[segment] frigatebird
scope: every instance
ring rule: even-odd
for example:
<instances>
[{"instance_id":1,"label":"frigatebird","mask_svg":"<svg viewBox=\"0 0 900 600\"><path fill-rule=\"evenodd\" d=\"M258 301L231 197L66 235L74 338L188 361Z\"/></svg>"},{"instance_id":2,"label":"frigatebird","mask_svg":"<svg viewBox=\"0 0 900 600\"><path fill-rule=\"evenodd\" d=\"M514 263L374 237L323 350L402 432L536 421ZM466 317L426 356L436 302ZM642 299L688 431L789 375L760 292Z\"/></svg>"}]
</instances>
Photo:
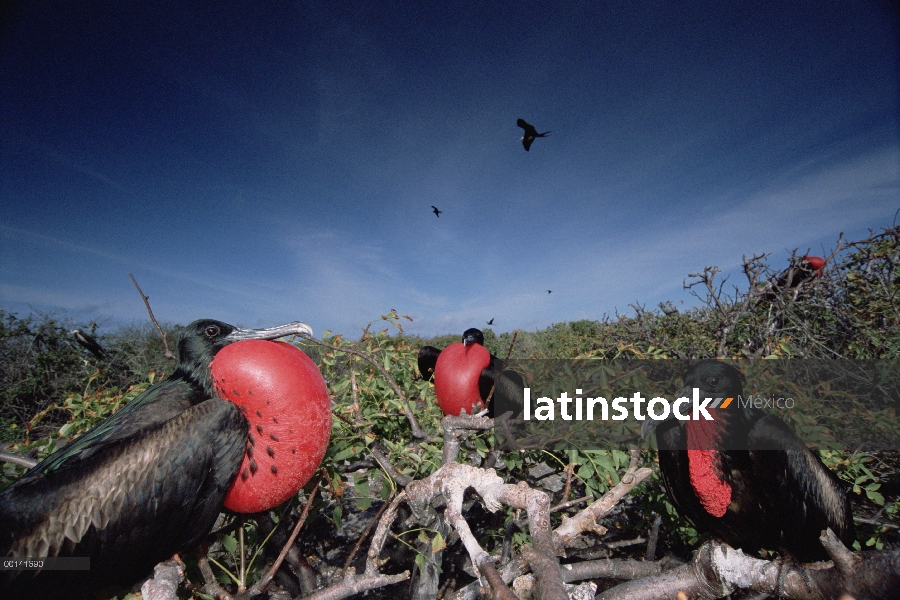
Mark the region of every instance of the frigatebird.
<instances>
[{"instance_id":1,"label":"frigatebird","mask_svg":"<svg viewBox=\"0 0 900 600\"><path fill-rule=\"evenodd\" d=\"M549 294L553 293L551 292L553 291L548 289L547 292Z\"/></svg>"},{"instance_id":2,"label":"frigatebird","mask_svg":"<svg viewBox=\"0 0 900 600\"><path fill-rule=\"evenodd\" d=\"M76 342L92 354L98 359L102 359L106 356L106 352L102 346L90 335L78 329L76 329L71 332Z\"/></svg>"},{"instance_id":3,"label":"frigatebird","mask_svg":"<svg viewBox=\"0 0 900 600\"><path fill-rule=\"evenodd\" d=\"M494 319L495 318L493 318L486 322L487 325L493 325Z\"/></svg>"},{"instance_id":4,"label":"frigatebird","mask_svg":"<svg viewBox=\"0 0 900 600\"><path fill-rule=\"evenodd\" d=\"M535 139L539 137L544 137L551 132L549 131L542 133L538 133L535 127L526 122L524 119L519 118L516 124L524 130L524 135L521 139L525 150L529 151L530 147Z\"/></svg>"},{"instance_id":5,"label":"frigatebird","mask_svg":"<svg viewBox=\"0 0 900 600\"><path fill-rule=\"evenodd\" d=\"M298 322L263 330L240 329L215 320L197 320L186 327L178 342L178 363L171 376L155 384L111 417L30 469L18 480L0 493L0 557L90 557L90 571L44 571L33 579L28 572L9 571L0 575L0 598L86 598L109 585L131 585L150 572L154 565L175 553L191 550L212 528L247 450L250 419L235 403L216 397L211 363L218 352L230 344L245 340L270 340L285 336L312 333L308 325Z\"/></svg>"},{"instance_id":6,"label":"frigatebird","mask_svg":"<svg viewBox=\"0 0 900 600\"><path fill-rule=\"evenodd\" d=\"M850 505L841 482L781 419L752 406L744 407L734 400L728 407L711 410L715 421L680 421L672 417L661 422L647 419L641 429L645 438L656 428L660 473L668 495L677 509L700 530L711 533L732 546L751 553L762 549L777 550L795 560L809 562L829 558L818 539L822 531L829 527L848 546L855 537ZM704 360L691 367L685 375L681 397L692 398L693 387L699 389L699 398L743 398L743 376L734 366L714 360Z\"/></svg>"},{"instance_id":7,"label":"frigatebird","mask_svg":"<svg viewBox=\"0 0 900 600\"><path fill-rule=\"evenodd\" d=\"M438 209L438 208L433 205L431 206L433 210L433 211L437 218L439 218L440 214L445 211L442 211Z\"/></svg>"},{"instance_id":8,"label":"frigatebird","mask_svg":"<svg viewBox=\"0 0 900 600\"><path fill-rule=\"evenodd\" d=\"M789 268L782 272L776 280L770 284L762 298L768 301L773 301L780 294L787 290L796 289L802 284L814 278L818 278L822 277L824 267L826 263L825 259L820 257L807 255L797 260L795 259Z\"/></svg>"},{"instance_id":9,"label":"frigatebird","mask_svg":"<svg viewBox=\"0 0 900 600\"><path fill-rule=\"evenodd\" d=\"M459 414L461 407L470 415L481 404L487 403L488 416L493 418L497 400L508 406L513 402L522 403L524 383L520 374L505 367L505 362L484 349L484 336L482 331L476 328L470 328L463 333L461 343L453 344L442 351L432 346L424 346L418 353L418 365L422 378L427 381L434 378L437 396L446 414ZM449 405L440 392L446 387L454 396ZM465 380L460 382L460 376ZM449 406L449 413L445 406Z\"/></svg>"}]
</instances>

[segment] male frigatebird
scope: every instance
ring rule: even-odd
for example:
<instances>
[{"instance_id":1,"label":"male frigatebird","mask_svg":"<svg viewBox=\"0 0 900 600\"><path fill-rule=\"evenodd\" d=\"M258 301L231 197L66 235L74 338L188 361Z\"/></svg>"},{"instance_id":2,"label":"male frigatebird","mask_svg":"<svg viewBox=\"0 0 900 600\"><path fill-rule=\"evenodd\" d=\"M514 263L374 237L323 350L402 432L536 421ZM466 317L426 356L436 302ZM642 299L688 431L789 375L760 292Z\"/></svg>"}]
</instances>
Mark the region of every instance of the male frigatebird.
<instances>
[{"instance_id":1,"label":"male frigatebird","mask_svg":"<svg viewBox=\"0 0 900 600\"><path fill-rule=\"evenodd\" d=\"M516 124L524 130L524 135L521 140L526 151L529 151L530 147L535 139L539 137L544 137L551 132L549 131L542 133L538 133L534 126L531 125L523 119L519 118Z\"/></svg>"},{"instance_id":2,"label":"male frigatebird","mask_svg":"<svg viewBox=\"0 0 900 600\"><path fill-rule=\"evenodd\" d=\"M103 347L90 335L78 329L76 329L71 332L77 343L87 350L97 358L101 359L105 357L106 353Z\"/></svg>"},{"instance_id":3,"label":"male frigatebird","mask_svg":"<svg viewBox=\"0 0 900 600\"><path fill-rule=\"evenodd\" d=\"M700 530L709 532L734 547L751 553L760 549L778 550L801 563L828 559L818 538L823 530L830 528L847 545L852 544L855 535L850 505L840 481L783 421L752 406L742 407L738 399L743 396L743 376L734 366L714 360L704 360L692 366L686 374L681 397L692 398L693 388L699 389L699 398L734 398L728 407L712 410L714 421L680 421L672 417L664 421L646 420L641 428L644 438L656 427L660 473L667 492L675 507Z\"/></svg>"},{"instance_id":4,"label":"male frigatebird","mask_svg":"<svg viewBox=\"0 0 900 600\"><path fill-rule=\"evenodd\" d=\"M787 269L781 273L775 281L771 283L763 296L764 300L773 301L780 294L787 290L798 288L802 284L814 278L818 278L822 277L824 267L826 263L825 259L817 256L806 255L796 261Z\"/></svg>"},{"instance_id":5,"label":"male frigatebird","mask_svg":"<svg viewBox=\"0 0 900 600\"><path fill-rule=\"evenodd\" d=\"M192 548L211 530L249 446L248 431L255 416L231 401L218 398L211 364L218 353L233 343L248 340L270 340L289 335L312 334L305 323L296 322L269 329L245 330L214 320L198 320L186 327L178 341L178 363L172 375L148 388L141 396L76 440L45 459L0 493L0 557L90 557L90 571L44 571L35 578L23 571L0 573L0 598L78 598L92 595L98 588L111 584L131 585L150 572L154 564Z\"/></svg>"},{"instance_id":6,"label":"male frigatebird","mask_svg":"<svg viewBox=\"0 0 900 600\"><path fill-rule=\"evenodd\" d=\"M439 218L440 214L445 211L442 211L438 209L438 208L433 205L431 206L433 210L433 211L437 218Z\"/></svg>"},{"instance_id":7,"label":"male frigatebird","mask_svg":"<svg viewBox=\"0 0 900 600\"><path fill-rule=\"evenodd\" d=\"M459 415L464 408L469 415L478 412L487 404L489 418L494 416L496 401L507 407L513 402L522 404L524 383L520 375L514 371L505 368L504 361L490 353L484 347L484 333L475 327L464 332L460 343L453 344L442 351L432 346L424 346L418 353L418 365L422 378L426 380L434 378L436 395L445 414Z\"/></svg>"}]
</instances>

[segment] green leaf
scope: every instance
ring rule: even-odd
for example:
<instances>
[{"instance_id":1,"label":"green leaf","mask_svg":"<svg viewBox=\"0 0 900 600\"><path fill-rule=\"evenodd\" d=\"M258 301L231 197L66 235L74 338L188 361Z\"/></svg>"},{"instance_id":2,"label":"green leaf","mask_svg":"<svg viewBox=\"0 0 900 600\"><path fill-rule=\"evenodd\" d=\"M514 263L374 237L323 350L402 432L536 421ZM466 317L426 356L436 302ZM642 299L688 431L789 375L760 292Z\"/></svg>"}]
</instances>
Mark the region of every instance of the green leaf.
<instances>
[{"instance_id":1,"label":"green leaf","mask_svg":"<svg viewBox=\"0 0 900 600\"><path fill-rule=\"evenodd\" d=\"M432 540L432 553L435 554L446 548L446 544L440 532L437 532L435 536Z\"/></svg>"},{"instance_id":2,"label":"green leaf","mask_svg":"<svg viewBox=\"0 0 900 600\"><path fill-rule=\"evenodd\" d=\"M341 461L356 455L358 451L355 447L351 446L343 450L332 456L331 460L334 462Z\"/></svg>"},{"instance_id":3,"label":"green leaf","mask_svg":"<svg viewBox=\"0 0 900 600\"><path fill-rule=\"evenodd\" d=\"M882 494L878 492L874 491L867 491L868 498L880 506L884 506L885 500Z\"/></svg>"},{"instance_id":4,"label":"green leaf","mask_svg":"<svg viewBox=\"0 0 900 600\"><path fill-rule=\"evenodd\" d=\"M369 493L369 482L367 474L363 474L357 478L355 478L354 487L355 490L358 495L364 497L368 497Z\"/></svg>"},{"instance_id":5,"label":"green leaf","mask_svg":"<svg viewBox=\"0 0 900 600\"><path fill-rule=\"evenodd\" d=\"M419 553L416 557L415 562L416 566L418 567L420 571L424 572L428 565L428 562L424 554Z\"/></svg>"}]
</instances>

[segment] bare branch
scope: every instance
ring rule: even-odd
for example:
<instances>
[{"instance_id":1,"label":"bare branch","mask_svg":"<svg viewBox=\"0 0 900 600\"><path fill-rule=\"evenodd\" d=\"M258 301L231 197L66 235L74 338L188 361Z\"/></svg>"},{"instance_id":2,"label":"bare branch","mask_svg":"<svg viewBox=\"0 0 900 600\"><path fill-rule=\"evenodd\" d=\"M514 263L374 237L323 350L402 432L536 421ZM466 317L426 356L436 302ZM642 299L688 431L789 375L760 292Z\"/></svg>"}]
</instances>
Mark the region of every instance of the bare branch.
<instances>
[{"instance_id":1,"label":"bare branch","mask_svg":"<svg viewBox=\"0 0 900 600\"><path fill-rule=\"evenodd\" d=\"M178 600L177 591L179 586L184 579L185 565L179 560L172 559L158 564L154 568L154 576L144 582L141 586L141 595L144 600Z\"/></svg>"},{"instance_id":2,"label":"bare branch","mask_svg":"<svg viewBox=\"0 0 900 600\"><path fill-rule=\"evenodd\" d=\"M150 318L160 334L164 343L165 355L166 357L174 360L176 357L170 350L167 343L167 335L160 326L153 313L149 303L149 297L144 294L133 275L134 274L129 273L129 277L130 277L146 306Z\"/></svg>"},{"instance_id":3,"label":"bare branch","mask_svg":"<svg viewBox=\"0 0 900 600\"><path fill-rule=\"evenodd\" d=\"M832 600L845 594L855 598L886 599L894 597L894 590L900 589L900 550L876 552L853 553L846 549L828 551L845 556L846 564L842 566L829 562L799 565L784 561L769 561L752 557L717 541L711 541L697 550L691 563L648 578L633 580L610 589L597 596L597 600L676 600L681 594L696 600L712 600L742 590L773 595L794 600ZM833 540L822 543L842 545L832 533Z\"/></svg>"},{"instance_id":4,"label":"bare branch","mask_svg":"<svg viewBox=\"0 0 900 600\"><path fill-rule=\"evenodd\" d=\"M617 485L608 491L599 499L571 518L563 517L563 522L554 532L562 545L567 545L583 531L606 531L598 523L599 519L609 513L619 500L628 494L639 483L652 474L652 468L637 468L640 462L640 452L636 446L630 446L631 459L629 467Z\"/></svg>"},{"instance_id":5,"label":"bare branch","mask_svg":"<svg viewBox=\"0 0 900 600\"><path fill-rule=\"evenodd\" d=\"M379 520L389 505L389 502L384 502L378 512L369 524L365 530L359 537L354 547L344 564L343 572L346 575L350 565L355 557L364 539L366 538L373 527Z\"/></svg>"},{"instance_id":6,"label":"bare branch","mask_svg":"<svg viewBox=\"0 0 900 600\"><path fill-rule=\"evenodd\" d=\"M39 462L36 460L23 455L4 451L0 451L0 462L4 462L19 465L28 468L34 467Z\"/></svg>"}]
</instances>

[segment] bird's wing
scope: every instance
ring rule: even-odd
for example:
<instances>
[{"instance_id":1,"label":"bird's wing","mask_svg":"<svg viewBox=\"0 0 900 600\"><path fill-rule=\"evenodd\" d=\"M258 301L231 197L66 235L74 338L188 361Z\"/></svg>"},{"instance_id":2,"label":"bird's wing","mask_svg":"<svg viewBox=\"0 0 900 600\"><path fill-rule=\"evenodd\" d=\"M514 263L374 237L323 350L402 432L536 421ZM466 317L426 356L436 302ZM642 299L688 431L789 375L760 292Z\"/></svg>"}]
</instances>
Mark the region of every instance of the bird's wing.
<instances>
[{"instance_id":1,"label":"bird's wing","mask_svg":"<svg viewBox=\"0 0 900 600\"><path fill-rule=\"evenodd\" d=\"M696 496L690 482L686 434L683 427L674 420L660 422L656 429L660 475L669 497L680 514L686 517L696 525L703 522L705 511Z\"/></svg>"},{"instance_id":2,"label":"bird's wing","mask_svg":"<svg viewBox=\"0 0 900 600\"><path fill-rule=\"evenodd\" d=\"M86 349L98 358L103 358L105 354L105 350L100 345L93 337L79 330L74 330L73 333L77 343Z\"/></svg>"},{"instance_id":3,"label":"bird's wing","mask_svg":"<svg viewBox=\"0 0 900 600\"><path fill-rule=\"evenodd\" d=\"M522 141L525 151L529 151L531 145L535 138L527 136L522 139Z\"/></svg>"},{"instance_id":4,"label":"bird's wing","mask_svg":"<svg viewBox=\"0 0 900 600\"><path fill-rule=\"evenodd\" d=\"M23 478L51 472L69 465L77 464L102 448L132 436L137 432L170 419L188 408L199 399L199 392L189 383L181 379L167 379L152 386L140 396L129 403L114 415L108 418L69 444L52 454L26 473Z\"/></svg>"},{"instance_id":5,"label":"bird's wing","mask_svg":"<svg viewBox=\"0 0 900 600\"><path fill-rule=\"evenodd\" d=\"M420 374L424 381L429 381L433 377L436 364L441 351L433 346L424 346L419 351L417 361Z\"/></svg>"},{"instance_id":6,"label":"bird's wing","mask_svg":"<svg viewBox=\"0 0 900 600\"><path fill-rule=\"evenodd\" d=\"M850 506L840 481L784 422L773 415L767 415L758 420L751 429L748 438L753 471L763 488L772 491L773 509L780 512L784 526L785 543L795 547L809 548L813 556L825 556L817 537L821 531L829 527L846 543L852 543L855 536ZM815 559L810 556L801 556L800 560Z\"/></svg>"},{"instance_id":7,"label":"bird's wing","mask_svg":"<svg viewBox=\"0 0 900 600\"><path fill-rule=\"evenodd\" d=\"M507 368L503 360L491 354L491 361L482 371L478 379L479 394L482 400L486 401L493 388L493 394L487 405L489 418L512 410L515 416L521 413L524 396L524 381L519 373Z\"/></svg>"},{"instance_id":8,"label":"bird's wing","mask_svg":"<svg viewBox=\"0 0 900 600\"><path fill-rule=\"evenodd\" d=\"M91 575L118 578L145 570L174 553L190 549L213 525L244 454L248 424L237 406L227 400L213 399L189 408L172 418L105 447L80 463L78 469L64 469L15 483L0 494L0 518L11 532L0 548L2 556L91 556Z\"/></svg>"},{"instance_id":9,"label":"bird's wing","mask_svg":"<svg viewBox=\"0 0 900 600\"><path fill-rule=\"evenodd\" d=\"M518 126L519 126L525 130L525 136L533 138L538 136L538 132L534 126L526 122L522 118L517 121Z\"/></svg>"}]
</instances>

